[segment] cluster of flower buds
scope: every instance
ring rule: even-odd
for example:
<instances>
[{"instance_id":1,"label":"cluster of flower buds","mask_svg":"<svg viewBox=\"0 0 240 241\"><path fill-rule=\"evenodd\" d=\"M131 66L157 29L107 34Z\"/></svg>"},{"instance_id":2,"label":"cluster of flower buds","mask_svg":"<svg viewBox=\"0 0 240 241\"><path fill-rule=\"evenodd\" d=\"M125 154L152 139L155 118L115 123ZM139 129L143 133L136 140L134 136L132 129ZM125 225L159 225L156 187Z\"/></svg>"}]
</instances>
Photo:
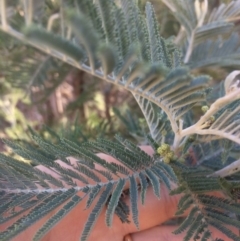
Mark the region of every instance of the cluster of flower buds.
<instances>
[{"instance_id":1,"label":"cluster of flower buds","mask_svg":"<svg viewBox=\"0 0 240 241\"><path fill-rule=\"evenodd\" d=\"M172 161L174 157L174 152L171 150L170 145L163 143L165 144L163 144L157 149L157 153L162 157L163 157L163 161L166 163L170 163L171 159Z\"/></svg>"}]
</instances>

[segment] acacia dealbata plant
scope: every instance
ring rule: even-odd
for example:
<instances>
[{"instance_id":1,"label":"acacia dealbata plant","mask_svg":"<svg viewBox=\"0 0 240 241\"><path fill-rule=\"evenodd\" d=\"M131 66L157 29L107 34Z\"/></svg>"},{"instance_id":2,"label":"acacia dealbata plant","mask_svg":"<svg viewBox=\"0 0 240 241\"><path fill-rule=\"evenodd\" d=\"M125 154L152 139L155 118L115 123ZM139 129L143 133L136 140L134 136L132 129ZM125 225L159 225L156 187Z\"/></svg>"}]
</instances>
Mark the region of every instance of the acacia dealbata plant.
<instances>
[{"instance_id":1,"label":"acacia dealbata plant","mask_svg":"<svg viewBox=\"0 0 240 241\"><path fill-rule=\"evenodd\" d=\"M114 141L101 138L94 141L76 142L54 133L55 142L47 141L35 132L31 131L33 143L4 141L15 153L28 161L23 162L10 156L0 154L0 224L8 223L6 230L0 233L0 240L9 240L53 210L57 210L37 232L33 240L39 240L80 202L87 199L87 208L93 207L79 240L87 240L102 209L106 205L106 225L110 227L115 214L124 222L131 220L139 228L138 213L138 198L144 205L147 189L152 186L156 198L161 198L159 186L164 185L168 188L170 195L182 194L176 215L182 215L187 209L189 214L174 233L187 232L183 240L213 240L209 227L215 227L233 240L240 240L228 227L240 227L240 206L238 202L240 185L239 165L240 139L240 72L236 70L240 65L240 37L235 31L237 27L236 23L240 15L240 1L230 1L227 5L223 3L212 11L209 10L208 1L190 0L162 0L181 25L178 36L167 39L161 37L153 6L150 2L146 3L144 12L140 9L137 0L85 0L59 1L59 12L50 15L38 13L46 10L47 1L30 0L12 1L0 0L1 30L15 38L47 54L101 79L130 91L140 106L149 128L148 141L155 151L154 156L149 156L136 145L117 134ZM213 66L216 71L219 67L227 69L229 73L225 80L218 85L210 88L211 76L197 74L200 68ZM16 8L16 2L21 9L22 27L16 27L14 11L8 11ZM60 175L59 180L33 167L41 164ZM120 164L109 163L97 156L97 152L106 153L119 160ZM127 186L129 187L130 207L126 206L122 197ZM58 165L56 159L62 160L67 165L72 167L71 171ZM70 155L79 161L74 167L68 159ZM210 195L213 190L224 194L222 198ZM95 163L103 167L102 171L95 169ZM74 183L78 180L85 184L80 187ZM195 105L202 113L197 116ZM26 216L21 214L28 210ZM67 182L68 188L63 186Z\"/></svg>"}]
</instances>

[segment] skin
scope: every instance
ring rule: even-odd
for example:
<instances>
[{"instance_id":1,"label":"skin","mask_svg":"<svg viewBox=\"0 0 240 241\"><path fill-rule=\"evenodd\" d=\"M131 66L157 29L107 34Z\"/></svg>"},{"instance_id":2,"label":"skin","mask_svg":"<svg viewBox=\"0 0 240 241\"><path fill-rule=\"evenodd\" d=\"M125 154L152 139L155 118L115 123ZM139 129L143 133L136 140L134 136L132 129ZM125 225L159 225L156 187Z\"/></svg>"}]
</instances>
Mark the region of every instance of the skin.
<instances>
[{"instance_id":1,"label":"skin","mask_svg":"<svg viewBox=\"0 0 240 241\"><path fill-rule=\"evenodd\" d=\"M167 188L163 185L161 185L161 198L159 201L155 196L151 187L147 191L147 196L145 205L141 205L140 199L138 203L139 211L139 218L140 228L138 231L132 221L130 224L123 224L116 215L115 217L114 215L112 227L108 228L105 223L105 215L106 207L100 215L89 237L88 241L104 241L108 240L121 241L144 241L148 240L153 241L173 241L183 241L184 233L177 235L171 234L177 227L166 225L160 225L175 216L174 215L177 210L177 204L181 195L169 196ZM85 223L92 209L92 208L85 210L86 201L81 202L72 210L56 225L44 236L43 241L64 241L68 240L73 241L78 241ZM45 222L49 218L56 212L56 209L42 219L31 226L12 240L17 241L31 241L33 238L36 232ZM230 241L230 239L226 237L218 231L213 229L212 232L214 237L221 238L226 241ZM106 154L97 154L102 158L109 162L119 162ZM45 171L57 178L57 174L39 165L40 170ZM142 149L149 154L152 155L154 151L148 146L143 146ZM126 196L125 200L129 205L129 198ZM0 231L7 227L8 225L0 227ZM72 157L71 162L73 163L77 161ZM101 169L100 165L95 168ZM58 162L63 166L66 164ZM232 230L237 234L237 230ZM79 181L77 184L82 185Z\"/></svg>"}]
</instances>

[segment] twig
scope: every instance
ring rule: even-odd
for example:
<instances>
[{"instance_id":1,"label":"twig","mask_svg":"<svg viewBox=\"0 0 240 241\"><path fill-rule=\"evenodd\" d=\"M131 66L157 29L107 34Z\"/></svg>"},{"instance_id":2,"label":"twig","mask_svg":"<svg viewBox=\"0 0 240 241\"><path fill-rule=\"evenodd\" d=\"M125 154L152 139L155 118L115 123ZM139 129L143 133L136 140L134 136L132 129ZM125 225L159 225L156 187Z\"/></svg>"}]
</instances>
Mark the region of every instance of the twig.
<instances>
[{"instance_id":1,"label":"twig","mask_svg":"<svg viewBox=\"0 0 240 241\"><path fill-rule=\"evenodd\" d=\"M225 177L231 175L232 175L237 172L240 171L240 159L236 161L227 166L222 169L217 171L212 174L207 176L208 177Z\"/></svg>"},{"instance_id":2,"label":"twig","mask_svg":"<svg viewBox=\"0 0 240 241\"><path fill-rule=\"evenodd\" d=\"M7 13L6 8L6 4L5 0L0 0L0 4L1 20L2 28L5 32L8 28L7 20L6 11Z\"/></svg>"},{"instance_id":3,"label":"twig","mask_svg":"<svg viewBox=\"0 0 240 241\"><path fill-rule=\"evenodd\" d=\"M232 91L224 96L218 99L212 104L207 112L200 118L198 122L191 126L176 133L173 146L174 149L177 149L183 137L195 134L204 135L217 135L231 140L235 142L240 144L240 138L237 136L230 133L226 133L224 130L214 129L204 129L208 127L208 122L211 116L215 114L221 109L228 104L240 98L240 88L237 88Z\"/></svg>"},{"instance_id":4,"label":"twig","mask_svg":"<svg viewBox=\"0 0 240 241\"><path fill-rule=\"evenodd\" d=\"M27 26L31 25L33 17L33 0L25 0L24 3L24 13L26 26Z\"/></svg>"},{"instance_id":5,"label":"twig","mask_svg":"<svg viewBox=\"0 0 240 241\"><path fill-rule=\"evenodd\" d=\"M52 16L48 19L47 30L50 31L52 30L53 23L55 20L60 18L60 17L59 13L54 13L56 14L50 15Z\"/></svg>"}]
</instances>

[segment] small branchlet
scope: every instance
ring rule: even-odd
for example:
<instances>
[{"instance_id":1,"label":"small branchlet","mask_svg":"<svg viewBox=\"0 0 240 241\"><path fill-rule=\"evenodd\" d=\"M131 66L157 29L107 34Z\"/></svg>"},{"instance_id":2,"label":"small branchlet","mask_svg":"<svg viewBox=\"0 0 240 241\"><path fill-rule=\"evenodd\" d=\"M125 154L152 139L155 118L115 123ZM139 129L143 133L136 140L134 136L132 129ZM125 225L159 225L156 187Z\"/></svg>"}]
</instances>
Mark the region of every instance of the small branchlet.
<instances>
[{"instance_id":1,"label":"small branchlet","mask_svg":"<svg viewBox=\"0 0 240 241\"><path fill-rule=\"evenodd\" d=\"M236 107L228 116L225 111L219 116L215 119L216 114L222 109L235 101L240 99L240 71L234 71L226 77L224 84L225 90L225 95L219 98L208 108L205 106L202 107L202 111L205 112L201 117L195 124L184 129L177 133L174 140L173 149L177 149L182 140L183 137L195 134L202 135L210 135L215 136L219 138L226 138L236 143L240 144L240 131L239 126L236 122L236 116L239 111L240 106Z\"/></svg>"},{"instance_id":2,"label":"small branchlet","mask_svg":"<svg viewBox=\"0 0 240 241\"><path fill-rule=\"evenodd\" d=\"M240 71L236 71L238 70L231 72L226 78L224 83L225 93L228 94L234 91L239 88L239 86L240 80L238 79L240 74Z\"/></svg>"}]
</instances>

